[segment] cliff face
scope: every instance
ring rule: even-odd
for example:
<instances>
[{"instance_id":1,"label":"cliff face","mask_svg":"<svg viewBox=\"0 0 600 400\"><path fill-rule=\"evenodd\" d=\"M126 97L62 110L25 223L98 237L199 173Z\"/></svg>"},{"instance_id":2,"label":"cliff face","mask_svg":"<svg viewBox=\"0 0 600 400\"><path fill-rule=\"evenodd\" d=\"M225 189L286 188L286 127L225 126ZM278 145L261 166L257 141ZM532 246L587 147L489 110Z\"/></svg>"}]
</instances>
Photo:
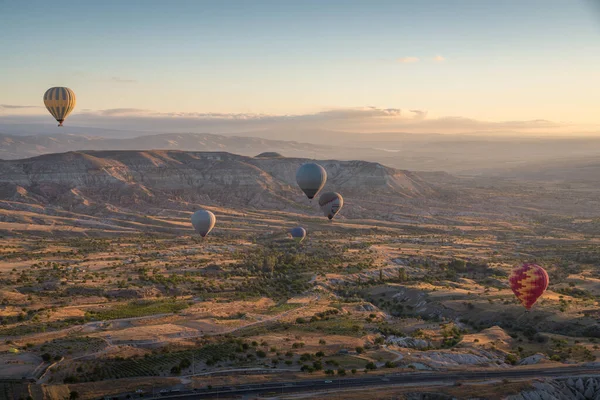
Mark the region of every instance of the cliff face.
<instances>
[{"instance_id":1,"label":"cliff face","mask_svg":"<svg viewBox=\"0 0 600 400\"><path fill-rule=\"evenodd\" d=\"M145 204L173 207L173 203L201 203L224 206L235 206L284 210L300 208L308 203L295 183L296 168L308 160L285 158L252 158L221 152L155 151L85 151L46 155L22 160L0 161L0 199L52 204L60 206L88 206L94 203L106 203L127 207ZM368 204L398 204L411 199L421 199L436 195L436 188L415 173L397 170L374 163L359 161L319 161L329 173L325 190L339 191L351 205L353 200L360 200L355 212L360 212Z\"/></svg>"},{"instance_id":2,"label":"cliff face","mask_svg":"<svg viewBox=\"0 0 600 400\"><path fill-rule=\"evenodd\" d=\"M600 399L600 378L593 377L587 378L571 378L564 380L548 380L533 383L533 390L524 391L516 395L507 396L506 400L593 400Z\"/></svg>"}]
</instances>

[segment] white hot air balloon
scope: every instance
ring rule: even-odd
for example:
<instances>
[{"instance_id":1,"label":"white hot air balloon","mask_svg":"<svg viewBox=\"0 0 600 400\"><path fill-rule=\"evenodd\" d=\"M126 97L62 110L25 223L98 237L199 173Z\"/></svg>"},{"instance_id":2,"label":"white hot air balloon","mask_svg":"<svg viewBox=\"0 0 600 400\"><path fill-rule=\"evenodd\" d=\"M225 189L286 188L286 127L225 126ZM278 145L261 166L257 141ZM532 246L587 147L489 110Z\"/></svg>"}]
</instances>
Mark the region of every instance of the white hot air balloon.
<instances>
[{"instance_id":1,"label":"white hot air balloon","mask_svg":"<svg viewBox=\"0 0 600 400\"><path fill-rule=\"evenodd\" d=\"M204 237L212 230L216 222L216 218L214 214L210 211L206 210L198 210L192 215L191 220L193 226L197 233Z\"/></svg>"}]
</instances>

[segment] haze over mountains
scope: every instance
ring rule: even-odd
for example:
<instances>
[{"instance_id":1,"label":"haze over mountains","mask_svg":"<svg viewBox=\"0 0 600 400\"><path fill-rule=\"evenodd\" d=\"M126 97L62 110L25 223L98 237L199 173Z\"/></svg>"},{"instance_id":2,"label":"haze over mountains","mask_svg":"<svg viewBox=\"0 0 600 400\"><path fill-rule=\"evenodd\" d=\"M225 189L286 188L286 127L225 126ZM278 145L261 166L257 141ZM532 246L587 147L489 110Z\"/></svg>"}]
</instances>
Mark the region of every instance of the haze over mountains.
<instances>
[{"instance_id":1,"label":"haze over mountains","mask_svg":"<svg viewBox=\"0 0 600 400\"><path fill-rule=\"evenodd\" d=\"M547 178L544 174L538 175L531 172L551 168L559 160L565 167L582 157L591 160L600 157L600 138L591 137L557 138L550 137L490 136L392 133L376 133L366 134L321 130L273 130L232 134L182 133L144 134L138 131L107 132L90 128L70 127L64 131L73 133L22 135L11 131L0 132L0 159L20 159L50 153L85 150L162 150L223 151L248 156L253 156L266 151L275 151L287 156L319 159L362 160L377 162L399 169L427 171L444 171L456 174L519 177L521 173L526 174L528 179L543 180Z\"/></svg>"}]
</instances>

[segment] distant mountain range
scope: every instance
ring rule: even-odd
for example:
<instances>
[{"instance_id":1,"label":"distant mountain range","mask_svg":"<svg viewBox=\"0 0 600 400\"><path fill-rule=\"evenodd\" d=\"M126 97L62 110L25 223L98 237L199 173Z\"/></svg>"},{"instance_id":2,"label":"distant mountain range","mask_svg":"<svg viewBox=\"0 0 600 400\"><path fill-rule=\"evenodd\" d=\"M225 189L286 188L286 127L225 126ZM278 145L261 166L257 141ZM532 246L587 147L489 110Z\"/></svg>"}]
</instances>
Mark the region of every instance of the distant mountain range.
<instances>
[{"instance_id":1,"label":"distant mountain range","mask_svg":"<svg viewBox=\"0 0 600 400\"><path fill-rule=\"evenodd\" d=\"M271 140L254 137L244 137L189 133L184 134L161 134L121 139L107 138L94 136L66 134L25 136L0 134L0 159L18 159L31 157L43 154L84 150L150 150L154 149L169 150L217 151L225 151L243 155L253 156L265 151L281 152L288 156L305 157L322 157L335 151L334 146L322 146L296 142Z\"/></svg>"},{"instance_id":2,"label":"distant mountain range","mask_svg":"<svg viewBox=\"0 0 600 400\"><path fill-rule=\"evenodd\" d=\"M422 171L445 171L453 174L498 176L509 170L516 176L523 167L524 177L530 165L552 164L555 160L600 157L600 138L558 138L480 137L460 135L387 133L363 134L322 130L298 130L249 132L227 135L203 133L177 133L147 134L140 136L139 132L124 131L118 138L78 134L38 135L0 134L0 158L5 160L26 158L44 154L72 151L105 150L172 150L195 151L223 151L252 157L264 152L276 152L288 157L347 160L365 160L405 170ZM89 128L79 128L79 131L87 132Z\"/></svg>"}]
</instances>

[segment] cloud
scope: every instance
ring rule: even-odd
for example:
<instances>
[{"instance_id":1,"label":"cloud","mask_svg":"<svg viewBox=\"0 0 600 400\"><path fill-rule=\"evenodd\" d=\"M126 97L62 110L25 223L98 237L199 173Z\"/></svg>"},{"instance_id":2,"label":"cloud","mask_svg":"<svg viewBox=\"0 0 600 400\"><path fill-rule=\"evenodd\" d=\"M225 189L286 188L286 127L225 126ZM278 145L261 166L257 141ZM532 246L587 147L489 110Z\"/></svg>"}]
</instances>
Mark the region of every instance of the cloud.
<instances>
[{"instance_id":1,"label":"cloud","mask_svg":"<svg viewBox=\"0 0 600 400\"><path fill-rule=\"evenodd\" d=\"M300 116L295 116L295 118L308 118L315 117L325 119L335 119L358 118L394 117L399 117L401 114L401 109L389 108L384 109L371 106L369 107L351 108L328 110L320 112L319 113Z\"/></svg>"},{"instance_id":2,"label":"cloud","mask_svg":"<svg viewBox=\"0 0 600 400\"><path fill-rule=\"evenodd\" d=\"M276 131L281 133L281 139L285 140L286 132L302 130L308 131L321 129L351 132L459 133L536 133L545 134L570 132L575 126L541 119L525 120L487 121L458 116L431 117L427 110L390 108L369 106L321 110L311 113L288 115L241 113L179 112L160 112L153 110L138 108L119 108L79 112L69 117L69 126L119 130L170 133L192 132L201 133L222 133L231 134L249 132ZM32 121L38 118L47 124L47 117L27 116L16 117L21 121ZM10 117L5 115L4 120Z\"/></svg>"},{"instance_id":3,"label":"cloud","mask_svg":"<svg viewBox=\"0 0 600 400\"><path fill-rule=\"evenodd\" d=\"M414 114L414 116L413 114L414 119L422 120L426 118L428 113L427 111L419 110L410 110L410 112Z\"/></svg>"},{"instance_id":4,"label":"cloud","mask_svg":"<svg viewBox=\"0 0 600 400\"><path fill-rule=\"evenodd\" d=\"M419 61L419 58L410 56L408 57L404 57L397 59L397 62L402 63L415 63Z\"/></svg>"},{"instance_id":5,"label":"cloud","mask_svg":"<svg viewBox=\"0 0 600 400\"><path fill-rule=\"evenodd\" d=\"M100 110L96 112L90 110L92 114L97 114L105 116L136 116L152 114L153 112L149 110L134 108L116 108L114 109L110 109Z\"/></svg>"},{"instance_id":6,"label":"cloud","mask_svg":"<svg viewBox=\"0 0 600 400\"><path fill-rule=\"evenodd\" d=\"M439 63L445 62L446 60L443 56L439 55L438 55L434 57L433 56L433 61Z\"/></svg>"},{"instance_id":7,"label":"cloud","mask_svg":"<svg viewBox=\"0 0 600 400\"><path fill-rule=\"evenodd\" d=\"M0 104L0 108L7 109L22 109L35 108L39 108L42 106L24 105L14 105Z\"/></svg>"},{"instance_id":8,"label":"cloud","mask_svg":"<svg viewBox=\"0 0 600 400\"><path fill-rule=\"evenodd\" d=\"M126 79L118 77L113 77L112 76L111 81L119 83L137 83L137 80L131 79Z\"/></svg>"}]
</instances>

